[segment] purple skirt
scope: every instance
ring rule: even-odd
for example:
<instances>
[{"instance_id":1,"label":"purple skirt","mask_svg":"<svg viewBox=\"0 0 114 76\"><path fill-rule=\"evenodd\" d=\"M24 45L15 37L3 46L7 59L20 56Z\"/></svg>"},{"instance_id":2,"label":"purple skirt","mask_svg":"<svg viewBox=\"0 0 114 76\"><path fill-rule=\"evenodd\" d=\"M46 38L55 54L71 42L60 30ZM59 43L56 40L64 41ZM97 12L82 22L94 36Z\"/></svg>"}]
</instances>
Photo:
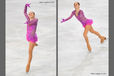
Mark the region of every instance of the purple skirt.
<instances>
[{"instance_id":1,"label":"purple skirt","mask_svg":"<svg viewBox=\"0 0 114 76\"><path fill-rule=\"evenodd\" d=\"M93 20L91 19L87 19L86 24L82 26L85 27L86 25L90 25L90 27L93 23Z\"/></svg>"},{"instance_id":2,"label":"purple skirt","mask_svg":"<svg viewBox=\"0 0 114 76\"><path fill-rule=\"evenodd\" d=\"M36 33L34 34L36 35L32 35L27 33L26 35L26 39L29 41L33 42L34 43L38 41L38 39Z\"/></svg>"}]
</instances>

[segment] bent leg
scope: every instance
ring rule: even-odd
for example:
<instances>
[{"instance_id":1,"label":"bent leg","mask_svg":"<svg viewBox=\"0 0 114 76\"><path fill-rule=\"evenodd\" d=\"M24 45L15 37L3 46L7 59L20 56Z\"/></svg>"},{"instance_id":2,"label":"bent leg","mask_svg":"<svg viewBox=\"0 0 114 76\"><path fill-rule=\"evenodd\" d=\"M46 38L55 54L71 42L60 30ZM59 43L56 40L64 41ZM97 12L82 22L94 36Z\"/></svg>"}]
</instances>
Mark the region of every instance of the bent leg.
<instances>
[{"instance_id":1,"label":"bent leg","mask_svg":"<svg viewBox=\"0 0 114 76\"><path fill-rule=\"evenodd\" d=\"M35 42L35 46L38 46L37 42L36 44Z\"/></svg>"},{"instance_id":2,"label":"bent leg","mask_svg":"<svg viewBox=\"0 0 114 76\"><path fill-rule=\"evenodd\" d=\"M92 27L92 25L89 31L94 34L98 36L99 38L103 37L98 33L100 32L95 31Z\"/></svg>"},{"instance_id":3,"label":"bent leg","mask_svg":"<svg viewBox=\"0 0 114 76\"><path fill-rule=\"evenodd\" d=\"M106 37L100 35L99 32L95 31L92 27L92 25L89 31L94 34L98 36L101 40L101 43L103 43L106 38Z\"/></svg>"}]
</instances>

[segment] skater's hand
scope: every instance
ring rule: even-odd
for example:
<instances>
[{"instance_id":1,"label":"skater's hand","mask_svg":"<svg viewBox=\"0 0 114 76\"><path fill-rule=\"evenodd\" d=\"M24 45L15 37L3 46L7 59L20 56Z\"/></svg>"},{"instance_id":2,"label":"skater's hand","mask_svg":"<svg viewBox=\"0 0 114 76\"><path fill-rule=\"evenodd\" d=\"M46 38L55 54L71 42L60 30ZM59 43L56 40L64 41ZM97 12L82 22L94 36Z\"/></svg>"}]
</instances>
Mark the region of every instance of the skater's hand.
<instances>
[{"instance_id":1,"label":"skater's hand","mask_svg":"<svg viewBox=\"0 0 114 76\"><path fill-rule=\"evenodd\" d=\"M30 4L32 3L26 3L26 6L29 7L30 7Z\"/></svg>"},{"instance_id":2,"label":"skater's hand","mask_svg":"<svg viewBox=\"0 0 114 76\"><path fill-rule=\"evenodd\" d=\"M65 22L65 19L63 19L62 18L61 23Z\"/></svg>"}]
</instances>

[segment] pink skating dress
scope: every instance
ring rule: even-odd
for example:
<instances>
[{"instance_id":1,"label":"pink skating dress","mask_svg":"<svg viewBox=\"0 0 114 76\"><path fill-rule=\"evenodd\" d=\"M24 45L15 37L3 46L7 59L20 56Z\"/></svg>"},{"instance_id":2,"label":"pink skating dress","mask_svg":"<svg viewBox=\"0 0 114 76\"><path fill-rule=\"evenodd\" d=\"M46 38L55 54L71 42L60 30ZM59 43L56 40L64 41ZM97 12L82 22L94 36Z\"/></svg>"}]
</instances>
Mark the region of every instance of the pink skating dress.
<instances>
[{"instance_id":1,"label":"pink skating dress","mask_svg":"<svg viewBox=\"0 0 114 76\"><path fill-rule=\"evenodd\" d=\"M30 20L27 13L27 6L25 4L24 12L25 18L26 16L27 22L26 20L27 28L26 39L30 42L36 43L34 42L38 41L37 35L36 32L37 25L38 19L34 19L30 21Z\"/></svg>"},{"instance_id":2,"label":"pink skating dress","mask_svg":"<svg viewBox=\"0 0 114 76\"><path fill-rule=\"evenodd\" d=\"M91 19L87 19L84 15L83 11L81 9L79 12L77 17L76 15L76 11L74 11L76 10L72 11L71 15L67 18L63 20L66 21L70 19L75 15L75 16L82 24L84 28L86 25L92 25L93 24L93 20Z\"/></svg>"}]
</instances>

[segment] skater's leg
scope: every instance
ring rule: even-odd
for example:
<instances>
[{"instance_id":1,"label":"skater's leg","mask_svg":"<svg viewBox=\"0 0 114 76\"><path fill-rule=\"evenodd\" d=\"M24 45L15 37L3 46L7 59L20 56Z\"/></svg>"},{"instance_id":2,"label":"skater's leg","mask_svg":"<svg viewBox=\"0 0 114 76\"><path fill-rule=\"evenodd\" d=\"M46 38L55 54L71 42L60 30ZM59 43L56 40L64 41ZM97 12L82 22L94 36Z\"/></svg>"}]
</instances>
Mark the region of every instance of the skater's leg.
<instances>
[{"instance_id":1,"label":"skater's leg","mask_svg":"<svg viewBox=\"0 0 114 76\"><path fill-rule=\"evenodd\" d=\"M94 34L98 36L99 38L103 37L98 33L100 32L95 31L91 25L91 27L89 31Z\"/></svg>"},{"instance_id":2,"label":"skater's leg","mask_svg":"<svg viewBox=\"0 0 114 76\"><path fill-rule=\"evenodd\" d=\"M28 63L26 67L26 72L29 72L29 70L32 58L32 52L35 45L35 43L29 42L29 56Z\"/></svg>"},{"instance_id":3,"label":"skater's leg","mask_svg":"<svg viewBox=\"0 0 114 76\"><path fill-rule=\"evenodd\" d=\"M35 42L35 46L38 46L37 42L36 44Z\"/></svg>"},{"instance_id":4,"label":"skater's leg","mask_svg":"<svg viewBox=\"0 0 114 76\"><path fill-rule=\"evenodd\" d=\"M88 50L91 51L91 46L90 46L87 34L90 28L90 26L88 25L86 25L83 35L85 39L87 46Z\"/></svg>"},{"instance_id":5,"label":"skater's leg","mask_svg":"<svg viewBox=\"0 0 114 76\"><path fill-rule=\"evenodd\" d=\"M90 31L89 29L90 32L95 34L96 35L101 39L101 43L103 43L106 38L106 37L100 35L99 32L95 31L91 25Z\"/></svg>"},{"instance_id":6,"label":"skater's leg","mask_svg":"<svg viewBox=\"0 0 114 76\"><path fill-rule=\"evenodd\" d=\"M30 64L32 59L32 53L35 43L30 42L29 45L29 57L28 64Z\"/></svg>"}]
</instances>

